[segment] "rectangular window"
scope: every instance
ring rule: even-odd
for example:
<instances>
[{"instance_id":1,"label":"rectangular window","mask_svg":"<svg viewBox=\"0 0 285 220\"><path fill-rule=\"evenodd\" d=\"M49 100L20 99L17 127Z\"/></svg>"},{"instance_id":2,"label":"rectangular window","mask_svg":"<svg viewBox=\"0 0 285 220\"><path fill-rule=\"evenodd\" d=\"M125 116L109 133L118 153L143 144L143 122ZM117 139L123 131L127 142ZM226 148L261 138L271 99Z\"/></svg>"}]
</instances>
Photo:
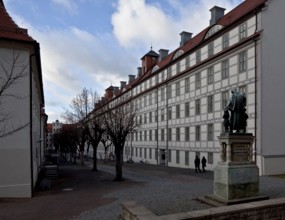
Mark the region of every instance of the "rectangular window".
<instances>
[{"instance_id":1,"label":"rectangular window","mask_svg":"<svg viewBox=\"0 0 285 220\"><path fill-rule=\"evenodd\" d=\"M168 141L172 141L172 129L170 128L168 128L167 137L168 135Z\"/></svg>"},{"instance_id":2,"label":"rectangular window","mask_svg":"<svg viewBox=\"0 0 285 220\"><path fill-rule=\"evenodd\" d=\"M198 115L202 112L201 111L200 99L196 99L195 102L195 114Z\"/></svg>"},{"instance_id":3,"label":"rectangular window","mask_svg":"<svg viewBox=\"0 0 285 220\"><path fill-rule=\"evenodd\" d=\"M167 97L169 100L172 96L172 92L171 85L168 85L167 88Z\"/></svg>"},{"instance_id":4,"label":"rectangular window","mask_svg":"<svg viewBox=\"0 0 285 220\"><path fill-rule=\"evenodd\" d=\"M180 82L177 82L176 85L176 96L180 96Z\"/></svg>"},{"instance_id":5,"label":"rectangular window","mask_svg":"<svg viewBox=\"0 0 285 220\"><path fill-rule=\"evenodd\" d=\"M223 92L222 93L222 110L224 110L228 103L229 99L229 91L225 91Z\"/></svg>"},{"instance_id":6,"label":"rectangular window","mask_svg":"<svg viewBox=\"0 0 285 220\"><path fill-rule=\"evenodd\" d=\"M169 66L167 69L167 78L170 78L172 75L172 66Z\"/></svg>"},{"instance_id":7,"label":"rectangular window","mask_svg":"<svg viewBox=\"0 0 285 220\"><path fill-rule=\"evenodd\" d=\"M165 99L165 93L163 92L165 92L163 87L161 90L161 101L164 101Z\"/></svg>"},{"instance_id":8,"label":"rectangular window","mask_svg":"<svg viewBox=\"0 0 285 220\"><path fill-rule=\"evenodd\" d=\"M185 151L185 165L189 165L189 151Z\"/></svg>"},{"instance_id":9,"label":"rectangular window","mask_svg":"<svg viewBox=\"0 0 285 220\"><path fill-rule=\"evenodd\" d=\"M176 117L177 119L180 118L180 105L176 105Z\"/></svg>"},{"instance_id":10,"label":"rectangular window","mask_svg":"<svg viewBox=\"0 0 285 220\"><path fill-rule=\"evenodd\" d=\"M199 72L200 73L196 73L195 76L195 88L198 89L201 87L201 73Z\"/></svg>"},{"instance_id":11,"label":"rectangular window","mask_svg":"<svg viewBox=\"0 0 285 220\"><path fill-rule=\"evenodd\" d=\"M149 149L149 159L152 159L152 149Z\"/></svg>"},{"instance_id":12,"label":"rectangular window","mask_svg":"<svg viewBox=\"0 0 285 220\"><path fill-rule=\"evenodd\" d=\"M147 141L147 131L145 129L144 134L144 141Z\"/></svg>"},{"instance_id":13,"label":"rectangular window","mask_svg":"<svg viewBox=\"0 0 285 220\"><path fill-rule=\"evenodd\" d=\"M229 47L229 33L225 33L227 34L223 35L222 40L222 48L225 49L228 47Z\"/></svg>"},{"instance_id":14,"label":"rectangular window","mask_svg":"<svg viewBox=\"0 0 285 220\"><path fill-rule=\"evenodd\" d=\"M170 107L168 108L168 112L167 116L168 118L166 119L171 120L172 118L172 107Z\"/></svg>"},{"instance_id":15,"label":"rectangular window","mask_svg":"<svg viewBox=\"0 0 285 220\"><path fill-rule=\"evenodd\" d=\"M247 70L247 52L245 51L239 54L239 73L243 72Z\"/></svg>"},{"instance_id":16,"label":"rectangular window","mask_svg":"<svg viewBox=\"0 0 285 220\"><path fill-rule=\"evenodd\" d=\"M161 109L161 121L164 121L164 109Z\"/></svg>"},{"instance_id":17,"label":"rectangular window","mask_svg":"<svg viewBox=\"0 0 285 220\"><path fill-rule=\"evenodd\" d=\"M159 76L160 75L156 74L155 79L155 84L158 84L159 82Z\"/></svg>"},{"instance_id":18,"label":"rectangular window","mask_svg":"<svg viewBox=\"0 0 285 220\"><path fill-rule=\"evenodd\" d=\"M214 131L214 129L213 124L208 124L207 128L208 126L207 133L208 141L213 141Z\"/></svg>"},{"instance_id":19,"label":"rectangular window","mask_svg":"<svg viewBox=\"0 0 285 220\"><path fill-rule=\"evenodd\" d=\"M201 60L201 50L198 50L196 53L196 63L199 63Z\"/></svg>"},{"instance_id":20,"label":"rectangular window","mask_svg":"<svg viewBox=\"0 0 285 220\"><path fill-rule=\"evenodd\" d=\"M200 129L200 125L196 125L198 126L195 126L195 137L196 141L200 141L201 137Z\"/></svg>"},{"instance_id":21,"label":"rectangular window","mask_svg":"<svg viewBox=\"0 0 285 220\"><path fill-rule=\"evenodd\" d=\"M138 132L136 132L136 141L138 141Z\"/></svg>"},{"instance_id":22,"label":"rectangular window","mask_svg":"<svg viewBox=\"0 0 285 220\"><path fill-rule=\"evenodd\" d=\"M142 141L142 131L140 131L140 141Z\"/></svg>"},{"instance_id":23,"label":"rectangular window","mask_svg":"<svg viewBox=\"0 0 285 220\"><path fill-rule=\"evenodd\" d=\"M228 59L223 61L222 61L221 65L222 79L227 79L229 76L229 61Z\"/></svg>"},{"instance_id":24,"label":"rectangular window","mask_svg":"<svg viewBox=\"0 0 285 220\"><path fill-rule=\"evenodd\" d=\"M158 101L158 91L157 91L153 94L155 94L154 101L154 103L157 103Z\"/></svg>"},{"instance_id":25,"label":"rectangular window","mask_svg":"<svg viewBox=\"0 0 285 220\"><path fill-rule=\"evenodd\" d=\"M152 94L149 94L149 105L152 105Z\"/></svg>"},{"instance_id":26,"label":"rectangular window","mask_svg":"<svg viewBox=\"0 0 285 220\"><path fill-rule=\"evenodd\" d=\"M137 158L138 154L138 148L135 148L135 155Z\"/></svg>"},{"instance_id":27,"label":"rectangular window","mask_svg":"<svg viewBox=\"0 0 285 220\"><path fill-rule=\"evenodd\" d=\"M152 141L152 130L149 130L149 140Z\"/></svg>"},{"instance_id":28,"label":"rectangular window","mask_svg":"<svg viewBox=\"0 0 285 220\"><path fill-rule=\"evenodd\" d=\"M147 150L148 149L144 148L144 157L146 160L147 156Z\"/></svg>"},{"instance_id":29,"label":"rectangular window","mask_svg":"<svg viewBox=\"0 0 285 220\"><path fill-rule=\"evenodd\" d=\"M168 162L171 162L172 158L171 157L171 150L168 150L168 156L167 154L168 158Z\"/></svg>"},{"instance_id":30,"label":"rectangular window","mask_svg":"<svg viewBox=\"0 0 285 220\"><path fill-rule=\"evenodd\" d=\"M190 141L190 128L189 127L185 127L185 141L188 141L186 142Z\"/></svg>"},{"instance_id":31,"label":"rectangular window","mask_svg":"<svg viewBox=\"0 0 285 220\"><path fill-rule=\"evenodd\" d=\"M214 97L215 96L211 95L207 97L207 103L208 113L212 113L214 109Z\"/></svg>"},{"instance_id":32,"label":"rectangular window","mask_svg":"<svg viewBox=\"0 0 285 220\"><path fill-rule=\"evenodd\" d=\"M186 59L185 63L186 61L186 69L190 67L190 56L187 56Z\"/></svg>"},{"instance_id":33,"label":"rectangular window","mask_svg":"<svg viewBox=\"0 0 285 220\"><path fill-rule=\"evenodd\" d=\"M187 102L185 104L185 117L189 117L190 115L190 104L191 103Z\"/></svg>"},{"instance_id":34,"label":"rectangular window","mask_svg":"<svg viewBox=\"0 0 285 220\"><path fill-rule=\"evenodd\" d=\"M185 81L185 93L189 93L190 91L190 82L189 78L186 78Z\"/></svg>"},{"instance_id":35,"label":"rectangular window","mask_svg":"<svg viewBox=\"0 0 285 220\"><path fill-rule=\"evenodd\" d=\"M180 128L176 128L176 141L180 141Z\"/></svg>"},{"instance_id":36,"label":"rectangular window","mask_svg":"<svg viewBox=\"0 0 285 220\"><path fill-rule=\"evenodd\" d=\"M208 152L208 156L207 161L208 164L213 164L213 153L212 152Z\"/></svg>"},{"instance_id":37,"label":"rectangular window","mask_svg":"<svg viewBox=\"0 0 285 220\"><path fill-rule=\"evenodd\" d=\"M212 84L214 81L214 67L212 66L207 69L207 74L208 84Z\"/></svg>"},{"instance_id":38,"label":"rectangular window","mask_svg":"<svg viewBox=\"0 0 285 220\"><path fill-rule=\"evenodd\" d=\"M140 115L139 122L141 126L142 123L142 115Z\"/></svg>"},{"instance_id":39,"label":"rectangular window","mask_svg":"<svg viewBox=\"0 0 285 220\"><path fill-rule=\"evenodd\" d=\"M208 57L212 56L213 54L214 56L214 42L210 42L208 45Z\"/></svg>"},{"instance_id":40,"label":"rectangular window","mask_svg":"<svg viewBox=\"0 0 285 220\"><path fill-rule=\"evenodd\" d=\"M176 150L176 163L179 164L180 162L180 151L178 150Z\"/></svg>"},{"instance_id":41,"label":"rectangular window","mask_svg":"<svg viewBox=\"0 0 285 220\"><path fill-rule=\"evenodd\" d=\"M144 96L144 107L147 107L147 98L148 97Z\"/></svg>"},{"instance_id":42,"label":"rectangular window","mask_svg":"<svg viewBox=\"0 0 285 220\"><path fill-rule=\"evenodd\" d=\"M144 124L148 123L147 122L147 114L145 112L144 117Z\"/></svg>"},{"instance_id":43,"label":"rectangular window","mask_svg":"<svg viewBox=\"0 0 285 220\"><path fill-rule=\"evenodd\" d=\"M180 71L180 62L177 62L176 65L176 73L179 73Z\"/></svg>"},{"instance_id":44,"label":"rectangular window","mask_svg":"<svg viewBox=\"0 0 285 220\"><path fill-rule=\"evenodd\" d=\"M140 156L142 159L142 148L139 148L140 152Z\"/></svg>"},{"instance_id":45,"label":"rectangular window","mask_svg":"<svg viewBox=\"0 0 285 220\"><path fill-rule=\"evenodd\" d=\"M149 123L152 123L152 112L149 112Z\"/></svg>"},{"instance_id":46,"label":"rectangular window","mask_svg":"<svg viewBox=\"0 0 285 220\"><path fill-rule=\"evenodd\" d=\"M239 28L239 35L240 39L245 38L243 37L247 37L247 23L244 23L240 25Z\"/></svg>"},{"instance_id":47,"label":"rectangular window","mask_svg":"<svg viewBox=\"0 0 285 220\"><path fill-rule=\"evenodd\" d=\"M164 136L165 137L164 133L164 129L161 129L161 141L164 141L165 140Z\"/></svg>"}]
</instances>

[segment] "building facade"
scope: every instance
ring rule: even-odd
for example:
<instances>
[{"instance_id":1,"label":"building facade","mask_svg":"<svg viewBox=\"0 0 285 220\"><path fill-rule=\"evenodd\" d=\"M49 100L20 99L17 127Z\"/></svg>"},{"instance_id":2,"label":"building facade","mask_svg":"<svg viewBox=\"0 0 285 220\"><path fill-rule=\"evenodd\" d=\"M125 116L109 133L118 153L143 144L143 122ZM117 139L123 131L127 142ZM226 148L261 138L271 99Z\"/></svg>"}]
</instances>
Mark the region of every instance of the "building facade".
<instances>
[{"instance_id":1,"label":"building facade","mask_svg":"<svg viewBox=\"0 0 285 220\"><path fill-rule=\"evenodd\" d=\"M0 101L1 120L0 127L1 132L0 143L0 159L1 163L0 170L0 197L31 197L37 180L41 165L44 159L45 133L47 118L44 109L44 98L39 43L29 36L27 30L17 26L7 12L4 5L3 0L0 0L0 71L1 78L0 83L1 88ZM12 83L5 88L5 82L9 82L9 78Z\"/></svg>"},{"instance_id":2,"label":"building facade","mask_svg":"<svg viewBox=\"0 0 285 220\"><path fill-rule=\"evenodd\" d=\"M137 76L129 75L129 82L122 82L120 87L109 87L97 110L101 111L105 104L115 108L116 103L131 103L138 111L136 120L140 125L134 133L130 135L125 145L124 155L126 159L130 158L136 161L143 161L153 164L187 168L194 168L194 158L198 155L201 159L204 155L207 160L207 169L212 170L220 159L220 146L217 138L223 131L223 111L228 102L233 88L237 88L240 93L244 93L247 99L247 113L249 117L247 123L247 132L252 133L256 138L254 149L254 158L262 175L285 173L285 150L283 138L281 133L285 120L282 114L285 110L285 106L282 101L282 89L285 81L285 77L282 71L285 30L280 23L284 18L285 2L274 0L246 0L228 13L224 14L225 9L216 6L211 9L211 16L210 25L194 37L188 32L182 32L180 46L169 55L168 50L162 49L157 53L152 50L141 58L142 66L138 68Z\"/></svg>"}]
</instances>

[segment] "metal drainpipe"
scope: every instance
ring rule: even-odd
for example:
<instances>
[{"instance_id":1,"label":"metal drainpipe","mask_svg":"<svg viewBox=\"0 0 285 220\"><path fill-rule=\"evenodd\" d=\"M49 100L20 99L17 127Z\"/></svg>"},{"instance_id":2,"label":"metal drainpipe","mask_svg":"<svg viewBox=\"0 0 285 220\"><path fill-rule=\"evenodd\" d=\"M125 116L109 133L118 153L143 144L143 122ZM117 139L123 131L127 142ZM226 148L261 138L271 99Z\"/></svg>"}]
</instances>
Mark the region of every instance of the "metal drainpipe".
<instances>
[{"instance_id":1,"label":"metal drainpipe","mask_svg":"<svg viewBox=\"0 0 285 220\"><path fill-rule=\"evenodd\" d=\"M29 68L30 73L29 77L30 89L29 87L30 93L30 156L31 180L31 194L33 198L33 182L34 184L33 177L33 132L32 128L33 130L32 111L33 107L32 94L33 90L32 89L32 57L34 57L37 55L34 53L30 55L29 60L30 70Z\"/></svg>"},{"instance_id":2,"label":"metal drainpipe","mask_svg":"<svg viewBox=\"0 0 285 220\"><path fill-rule=\"evenodd\" d=\"M165 159L166 159L165 161L165 165L168 166L168 161L169 157L168 152L169 154L168 149L168 136L169 138L168 129L168 119L169 121L168 112L168 97L169 99L168 94L168 83L166 83L166 151L165 155L166 155Z\"/></svg>"},{"instance_id":3,"label":"metal drainpipe","mask_svg":"<svg viewBox=\"0 0 285 220\"><path fill-rule=\"evenodd\" d=\"M255 84L255 137L257 133L257 44L256 39L254 39L255 47L255 82L254 80ZM254 149L254 159L256 165L257 163L257 144L255 140ZM255 11L256 26L255 31L256 33L258 29L258 22L257 11Z\"/></svg>"},{"instance_id":4,"label":"metal drainpipe","mask_svg":"<svg viewBox=\"0 0 285 220\"><path fill-rule=\"evenodd\" d=\"M158 120L159 122L158 118L159 120L158 113L158 106L159 108L158 101L158 88L157 86L157 91L156 96L157 94L156 98L157 106L157 115L156 113L157 119L157 133L156 131L157 135L155 133L157 140L157 144L156 149L157 147L156 151L157 159L156 157L157 161L157 165L159 165L158 157L159 153L158 155L159 150L158 152L159 148L158 139L158 128L159 124Z\"/></svg>"}]
</instances>

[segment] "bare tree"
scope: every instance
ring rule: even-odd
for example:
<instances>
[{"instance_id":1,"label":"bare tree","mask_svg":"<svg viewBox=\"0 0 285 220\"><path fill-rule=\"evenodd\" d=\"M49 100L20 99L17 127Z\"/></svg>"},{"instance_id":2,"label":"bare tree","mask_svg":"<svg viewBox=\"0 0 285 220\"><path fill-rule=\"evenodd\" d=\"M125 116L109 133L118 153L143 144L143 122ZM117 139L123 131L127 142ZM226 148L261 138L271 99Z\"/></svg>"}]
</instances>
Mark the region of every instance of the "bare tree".
<instances>
[{"instance_id":1,"label":"bare tree","mask_svg":"<svg viewBox=\"0 0 285 220\"><path fill-rule=\"evenodd\" d=\"M108 135L107 134L103 134L102 138L101 139L101 143L103 144L104 148L104 155L105 153L104 159L105 164L107 161L107 152L108 148L112 145L112 143Z\"/></svg>"},{"instance_id":2,"label":"bare tree","mask_svg":"<svg viewBox=\"0 0 285 220\"><path fill-rule=\"evenodd\" d=\"M70 109L66 110L65 115L63 115L63 118L70 122L78 124L79 132L78 141L78 145L80 149L81 162L83 165L83 159L84 147L87 140L90 142L93 148L93 170L97 170L97 147L100 142L103 132L104 132L102 120L100 117L95 117L93 110L94 110L95 106L99 99L97 93L94 91L83 88L82 92L75 97L72 101L70 105Z\"/></svg>"},{"instance_id":3,"label":"bare tree","mask_svg":"<svg viewBox=\"0 0 285 220\"><path fill-rule=\"evenodd\" d=\"M125 142L128 135L128 134L132 133L137 125L135 119L137 112L133 107L131 104L126 104L112 109L108 109L104 115L103 115L106 132L109 136L115 148L116 162L116 176L115 180L118 181L122 181L123 179L122 173L123 151Z\"/></svg>"},{"instance_id":4,"label":"bare tree","mask_svg":"<svg viewBox=\"0 0 285 220\"><path fill-rule=\"evenodd\" d=\"M14 115L10 112L5 111L5 102L12 101L17 99L21 99L25 98L15 93L13 87L29 74L29 63L27 59L21 56L20 52L13 50L11 54L6 54L0 57L0 138L10 135L28 126L30 122L26 123L19 122L16 126L12 121Z\"/></svg>"}]
</instances>

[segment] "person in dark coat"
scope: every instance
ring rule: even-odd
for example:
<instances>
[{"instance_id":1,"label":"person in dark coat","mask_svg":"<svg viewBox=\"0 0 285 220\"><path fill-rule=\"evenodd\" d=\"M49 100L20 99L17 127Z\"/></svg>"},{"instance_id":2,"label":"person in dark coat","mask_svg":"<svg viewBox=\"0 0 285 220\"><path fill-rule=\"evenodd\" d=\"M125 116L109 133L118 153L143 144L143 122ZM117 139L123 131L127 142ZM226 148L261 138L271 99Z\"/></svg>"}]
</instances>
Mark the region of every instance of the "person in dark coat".
<instances>
[{"instance_id":1,"label":"person in dark coat","mask_svg":"<svg viewBox=\"0 0 285 220\"><path fill-rule=\"evenodd\" d=\"M200 166L200 160L198 156L197 155L194 161L195 165L195 171L197 174L198 170L200 174L201 173Z\"/></svg>"},{"instance_id":2,"label":"person in dark coat","mask_svg":"<svg viewBox=\"0 0 285 220\"><path fill-rule=\"evenodd\" d=\"M202 161L201 159L202 165L202 169L204 173L205 171L205 169L207 161L205 157L203 155Z\"/></svg>"}]
</instances>

